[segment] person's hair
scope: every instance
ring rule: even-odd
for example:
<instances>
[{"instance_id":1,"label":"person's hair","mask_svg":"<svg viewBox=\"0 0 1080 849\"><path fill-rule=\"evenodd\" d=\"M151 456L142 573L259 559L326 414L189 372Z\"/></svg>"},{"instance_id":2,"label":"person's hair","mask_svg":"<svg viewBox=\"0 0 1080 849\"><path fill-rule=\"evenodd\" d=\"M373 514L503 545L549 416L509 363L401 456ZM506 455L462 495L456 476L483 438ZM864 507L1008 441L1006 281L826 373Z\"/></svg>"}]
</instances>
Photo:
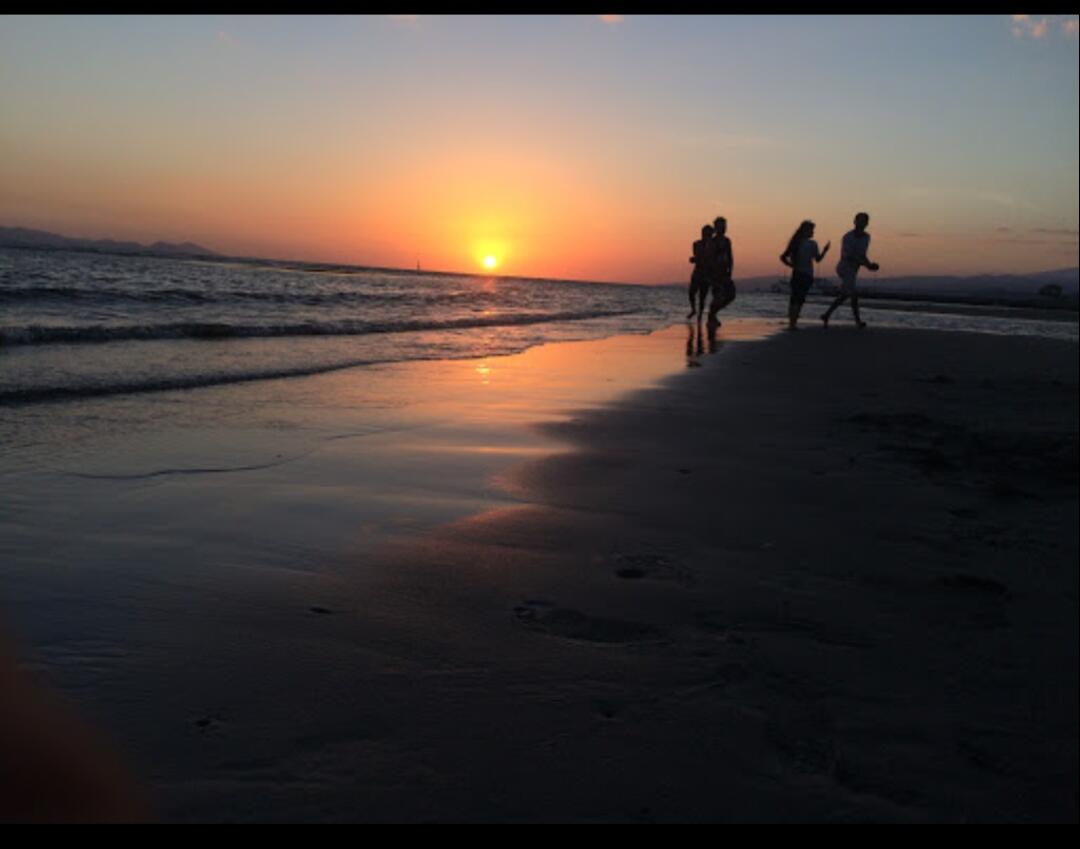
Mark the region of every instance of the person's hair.
<instances>
[{"instance_id":1,"label":"person's hair","mask_svg":"<svg viewBox=\"0 0 1080 849\"><path fill-rule=\"evenodd\" d=\"M724 225L726 228L726 218L718 216L713 222L716 228L719 229L720 225Z\"/></svg>"},{"instance_id":2,"label":"person's hair","mask_svg":"<svg viewBox=\"0 0 1080 849\"><path fill-rule=\"evenodd\" d=\"M707 224L702 227L701 234L703 238L707 238L710 234L714 232L712 225Z\"/></svg>"},{"instance_id":3,"label":"person's hair","mask_svg":"<svg viewBox=\"0 0 1080 849\"><path fill-rule=\"evenodd\" d=\"M854 218L854 223L857 227L860 219L864 219L867 224L869 220L869 215L864 212L858 212Z\"/></svg>"},{"instance_id":4,"label":"person's hair","mask_svg":"<svg viewBox=\"0 0 1080 849\"><path fill-rule=\"evenodd\" d=\"M782 256L794 260L798 249L802 242L809 237L810 230L815 224L809 220L804 220L792 236L788 243L786 250Z\"/></svg>"}]
</instances>

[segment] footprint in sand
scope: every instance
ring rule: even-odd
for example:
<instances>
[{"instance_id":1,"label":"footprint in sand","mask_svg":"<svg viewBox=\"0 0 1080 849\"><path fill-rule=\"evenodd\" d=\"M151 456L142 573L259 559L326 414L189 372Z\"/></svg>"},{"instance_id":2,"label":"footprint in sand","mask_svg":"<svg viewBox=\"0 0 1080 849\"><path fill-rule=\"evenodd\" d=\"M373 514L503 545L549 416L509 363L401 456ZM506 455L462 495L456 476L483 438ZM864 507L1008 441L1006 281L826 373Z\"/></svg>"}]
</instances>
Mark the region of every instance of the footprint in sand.
<instances>
[{"instance_id":1,"label":"footprint in sand","mask_svg":"<svg viewBox=\"0 0 1080 849\"><path fill-rule=\"evenodd\" d=\"M968 609L967 618L961 622L968 627L980 629L1004 628L1010 625L1005 602L1012 596L1007 586L992 579L963 574L954 574L939 579L937 583L967 600L974 607Z\"/></svg>"},{"instance_id":2,"label":"footprint in sand","mask_svg":"<svg viewBox=\"0 0 1080 849\"><path fill-rule=\"evenodd\" d=\"M570 609L560 608L547 601L526 601L514 607L514 614L519 623L530 630L570 639L601 643L629 643L655 640L663 634L660 630L648 624L623 620L595 617Z\"/></svg>"},{"instance_id":3,"label":"footprint in sand","mask_svg":"<svg viewBox=\"0 0 1080 849\"><path fill-rule=\"evenodd\" d=\"M624 707L623 705L615 701L607 699L596 699L593 704L593 708L596 715L604 720L614 720L618 718L623 711Z\"/></svg>"},{"instance_id":4,"label":"footprint in sand","mask_svg":"<svg viewBox=\"0 0 1080 849\"><path fill-rule=\"evenodd\" d=\"M1010 500L1029 497L1029 493L1008 480L1003 478L996 478L987 485L987 489L991 496L1000 500Z\"/></svg>"},{"instance_id":5,"label":"footprint in sand","mask_svg":"<svg viewBox=\"0 0 1080 849\"><path fill-rule=\"evenodd\" d=\"M616 566L615 573L617 577L628 580L636 580L645 579L674 581L685 586L693 585L695 581L692 571L680 565L671 556L654 553L617 553L613 558Z\"/></svg>"},{"instance_id":6,"label":"footprint in sand","mask_svg":"<svg viewBox=\"0 0 1080 849\"><path fill-rule=\"evenodd\" d=\"M201 733L210 733L220 730L223 721L220 715L214 714L208 714L194 721L194 724Z\"/></svg>"},{"instance_id":7,"label":"footprint in sand","mask_svg":"<svg viewBox=\"0 0 1080 849\"><path fill-rule=\"evenodd\" d=\"M783 763L799 772L835 776L839 763L838 747L833 737L833 723L831 717L822 709L809 704L798 707L780 707L769 717L766 728L766 737Z\"/></svg>"},{"instance_id":8,"label":"footprint in sand","mask_svg":"<svg viewBox=\"0 0 1080 849\"><path fill-rule=\"evenodd\" d=\"M961 590L985 596L998 597L1005 597L1009 595L1009 590L1005 585L992 579L958 573L941 578L939 582L942 586L952 589Z\"/></svg>"}]
</instances>

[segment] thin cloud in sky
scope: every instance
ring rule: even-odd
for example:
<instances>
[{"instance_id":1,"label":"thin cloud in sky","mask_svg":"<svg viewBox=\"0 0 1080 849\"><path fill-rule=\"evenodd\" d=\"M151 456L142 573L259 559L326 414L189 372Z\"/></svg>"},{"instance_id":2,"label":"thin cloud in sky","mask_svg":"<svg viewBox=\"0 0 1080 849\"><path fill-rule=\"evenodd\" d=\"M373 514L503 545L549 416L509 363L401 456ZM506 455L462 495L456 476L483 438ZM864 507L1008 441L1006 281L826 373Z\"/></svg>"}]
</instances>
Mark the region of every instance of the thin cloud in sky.
<instances>
[{"instance_id":1,"label":"thin cloud in sky","mask_svg":"<svg viewBox=\"0 0 1080 849\"><path fill-rule=\"evenodd\" d=\"M995 244L1008 244L1031 245L1042 245L1053 244L1044 239L1035 239L1023 237L991 237L979 241Z\"/></svg>"},{"instance_id":2,"label":"thin cloud in sky","mask_svg":"<svg viewBox=\"0 0 1080 849\"><path fill-rule=\"evenodd\" d=\"M1054 25L1060 25L1060 30L1067 36L1075 36L1080 28L1077 15L1053 15L1035 16L1024 14L1010 15L1012 21L1011 28L1012 34L1018 38L1042 39L1048 34Z\"/></svg>"},{"instance_id":3,"label":"thin cloud in sky","mask_svg":"<svg viewBox=\"0 0 1080 849\"><path fill-rule=\"evenodd\" d=\"M900 189L900 196L911 198L933 199L956 198L972 201L977 201L1003 207L1018 207L1029 210L1038 210L1036 205L1022 198L1017 198L1012 195L1000 192L980 190L974 191L962 189L953 189L942 187L914 186Z\"/></svg>"},{"instance_id":4,"label":"thin cloud in sky","mask_svg":"<svg viewBox=\"0 0 1080 849\"><path fill-rule=\"evenodd\" d=\"M673 134L667 133L660 134L665 140L684 147L703 148L718 150L781 148L789 146L787 141L775 137L752 133L739 133L717 132L708 134L694 133Z\"/></svg>"},{"instance_id":5,"label":"thin cloud in sky","mask_svg":"<svg viewBox=\"0 0 1080 849\"><path fill-rule=\"evenodd\" d=\"M1040 228L1032 228L1030 232L1046 235L1067 236L1075 237L1080 235L1080 231L1073 229L1051 228Z\"/></svg>"}]
</instances>

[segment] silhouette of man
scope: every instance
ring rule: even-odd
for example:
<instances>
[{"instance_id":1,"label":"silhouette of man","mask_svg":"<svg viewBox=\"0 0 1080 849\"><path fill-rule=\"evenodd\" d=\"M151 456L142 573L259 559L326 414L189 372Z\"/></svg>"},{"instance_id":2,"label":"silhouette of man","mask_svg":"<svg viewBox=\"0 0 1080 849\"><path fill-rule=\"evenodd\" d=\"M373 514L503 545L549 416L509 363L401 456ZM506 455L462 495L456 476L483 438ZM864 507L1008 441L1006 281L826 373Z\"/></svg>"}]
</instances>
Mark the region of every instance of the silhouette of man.
<instances>
[{"instance_id":1,"label":"silhouette of man","mask_svg":"<svg viewBox=\"0 0 1080 849\"><path fill-rule=\"evenodd\" d=\"M871 236L865 231L869 221L869 214L861 212L854 217L854 228L845 234L842 241L841 256L836 271L841 280L841 291L834 301L820 317L826 330L832 314L849 296L856 325L860 328L865 328L866 324L860 317L856 287L856 277L860 267L865 267L872 271L877 271L880 265L869 260L867 253Z\"/></svg>"},{"instance_id":2,"label":"silhouette of man","mask_svg":"<svg viewBox=\"0 0 1080 849\"><path fill-rule=\"evenodd\" d=\"M727 221L722 217L717 217L714 222L713 285L713 298L710 307L709 322L719 324L716 313L731 303L736 295L733 279L733 254L731 240L726 235Z\"/></svg>"}]
</instances>

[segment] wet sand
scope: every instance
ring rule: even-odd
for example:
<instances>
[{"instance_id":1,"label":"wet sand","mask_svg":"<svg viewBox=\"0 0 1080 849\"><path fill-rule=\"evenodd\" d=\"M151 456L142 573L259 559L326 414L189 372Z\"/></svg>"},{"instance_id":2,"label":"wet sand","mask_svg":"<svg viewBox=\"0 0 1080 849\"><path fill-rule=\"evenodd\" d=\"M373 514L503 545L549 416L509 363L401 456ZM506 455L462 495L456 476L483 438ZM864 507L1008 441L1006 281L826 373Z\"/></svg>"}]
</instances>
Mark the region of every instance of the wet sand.
<instances>
[{"instance_id":1,"label":"wet sand","mask_svg":"<svg viewBox=\"0 0 1080 849\"><path fill-rule=\"evenodd\" d=\"M446 576L443 672L456 681L440 696L475 768L432 759L454 787L452 806L431 811L436 818L715 821L1076 821L1077 814L1077 368L1075 347L1043 341L910 332L861 333L840 329L786 335L713 358L702 368L601 411L549 428L576 450L518 468L507 481L536 505L492 512L442 530L392 572L407 586Z\"/></svg>"},{"instance_id":2,"label":"wet sand","mask_svg":"<svg viewBox=\"0 0 1080 849\"><path fill-rule=\"evenodd\" d=\"M500 502L424 530L369 542L360 532L332 563L313 571L201 567L117 584L94 595L97 647L56 637L88 601L57 582L41 609L55 637L36 641L35 656L112 736L147 784L163 819L229 821L1077 821L1077 489L1078 371L1075 345L1048 340L837 327L738 343L736 322L725 326L716 356L689 340L687 367L658 385L537 424L538 443L492 470ZM652 341L682 346L687 329L675 328ZM64 678L65 657L80 668Z\"/></svg>"}]
</instances>

